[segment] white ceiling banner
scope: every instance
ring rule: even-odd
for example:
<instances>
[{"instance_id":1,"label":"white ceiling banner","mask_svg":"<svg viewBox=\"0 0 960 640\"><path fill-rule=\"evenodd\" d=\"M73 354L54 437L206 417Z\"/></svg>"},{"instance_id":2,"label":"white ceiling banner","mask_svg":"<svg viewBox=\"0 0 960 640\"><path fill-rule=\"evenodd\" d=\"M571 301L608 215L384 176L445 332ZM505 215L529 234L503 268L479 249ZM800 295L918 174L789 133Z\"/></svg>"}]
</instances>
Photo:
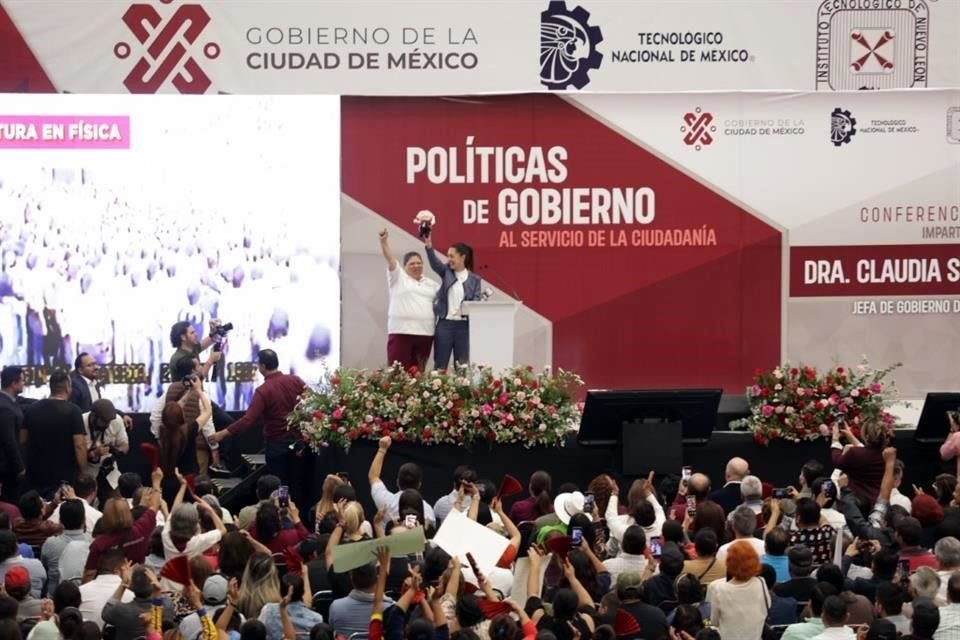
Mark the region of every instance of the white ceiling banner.
<instances>
[{"instance_id":1,"label":"white ceiling banner","mask_svg":"<svg viewBox=\"0 0 960 640\"><path fill-rule=\"evenodd\" d=\"M78 93L171 93L433 95L535 92L815 91L884 90L960 87L960 0L483 0L141 0L0 0L0 33L8 43L0 64L0 81L10 86L18 77L17 65L39 67L56 91Z\"/></svg>"}]
</instances>

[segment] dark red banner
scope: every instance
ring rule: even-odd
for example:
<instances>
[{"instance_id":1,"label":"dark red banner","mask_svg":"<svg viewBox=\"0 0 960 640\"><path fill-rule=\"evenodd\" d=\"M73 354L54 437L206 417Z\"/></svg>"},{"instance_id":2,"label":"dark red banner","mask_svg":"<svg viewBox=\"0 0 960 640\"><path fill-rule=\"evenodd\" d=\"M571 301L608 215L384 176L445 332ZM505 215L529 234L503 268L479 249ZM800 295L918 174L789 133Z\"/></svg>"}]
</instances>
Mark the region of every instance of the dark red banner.
<instances>
[{"instance_id":1,"label":"dark red banner","mask_svg":"<svg viewBox=\"0 0 960 640\"><path fill-rule=\"evenodd\" d=\"M906 295L943 295L960 294L960 244L946 245L909 245L792 247L790 251L790 296L797 297Z\"/></svg>"}]
</instances>

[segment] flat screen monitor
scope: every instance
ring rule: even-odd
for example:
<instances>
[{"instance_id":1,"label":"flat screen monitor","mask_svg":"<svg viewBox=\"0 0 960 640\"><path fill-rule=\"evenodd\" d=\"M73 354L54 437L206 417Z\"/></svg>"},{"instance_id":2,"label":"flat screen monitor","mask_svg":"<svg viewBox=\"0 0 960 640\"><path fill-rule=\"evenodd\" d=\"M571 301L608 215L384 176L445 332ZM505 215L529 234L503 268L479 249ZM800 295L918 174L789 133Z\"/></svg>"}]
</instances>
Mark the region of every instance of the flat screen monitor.
<instances>
[{"instance_id":1,"label":"flat screen monitor","mask_svg":"<svg viewBox=\"0 0 960 640\"><path fill-rule=\"evenodd\" d=\"M942 443L949 433L949 424L946 412L960 410L960 392L931 392L926 396L915 434L915 441L920 442L927 442Z\"/></svg>"},{"instance_id":2,"label":"flat screen monitor","mask_svg":"<svg viewBox=\"0 0 960 640\"><path fill-rule=\"evenodd\" d=\"M708 442L717 418L718 407L722 393L722 389L672 389L666 390L588 390L578 437L578 443L588 446L606 446L619 444L622 424L636 422L679 422L683 424L683 441L687 444L704 444Z\"/></svg>"}]
</instances>

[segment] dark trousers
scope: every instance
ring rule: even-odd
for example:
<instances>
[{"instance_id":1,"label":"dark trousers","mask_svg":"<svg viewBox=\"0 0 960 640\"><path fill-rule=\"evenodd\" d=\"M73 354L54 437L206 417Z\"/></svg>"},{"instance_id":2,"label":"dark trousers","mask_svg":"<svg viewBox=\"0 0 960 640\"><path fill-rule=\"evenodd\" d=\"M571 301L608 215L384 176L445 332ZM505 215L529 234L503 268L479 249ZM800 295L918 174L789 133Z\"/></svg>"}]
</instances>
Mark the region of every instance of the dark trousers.
<instances>
[{"instance_id":1,"label":"dark trousers","mask_svg":"<svg viewBox=\"0 0 960 640\"><path fill-rule=\"evenodd\" d=\"M293 441L289 439L273 440L265 442L265 474L277 476L280 480L282 485L288 485L291 497L296 505L302 510L312 504L309 500L310 483L304 472L304 460L289 447Z\"/></svg>"},{"instance_id":2,"label":"dark trousers","mask_svg":"<svg viewBox=\"0 0 960 640\"><path fill-rule=\"evenodd\" d=\"M388 334L387 352L388 366L398 361L406 371L415 366L423 372L433 344L434 336L403 334Z\"/></svg>"},{"instance_id":3,"label":"dark trousers","mask_svg":"<svg viewBox=\"0 0 960 640\"><path fill-rule=\"evenodd\" d=\"M467 320L456 321L443 319L437 323L434 347L435 363L435 369L445 369L449 367L451 352L454 357L454 362L458 364L469 364L469 324Z\"/></svg>"}]
</instances>

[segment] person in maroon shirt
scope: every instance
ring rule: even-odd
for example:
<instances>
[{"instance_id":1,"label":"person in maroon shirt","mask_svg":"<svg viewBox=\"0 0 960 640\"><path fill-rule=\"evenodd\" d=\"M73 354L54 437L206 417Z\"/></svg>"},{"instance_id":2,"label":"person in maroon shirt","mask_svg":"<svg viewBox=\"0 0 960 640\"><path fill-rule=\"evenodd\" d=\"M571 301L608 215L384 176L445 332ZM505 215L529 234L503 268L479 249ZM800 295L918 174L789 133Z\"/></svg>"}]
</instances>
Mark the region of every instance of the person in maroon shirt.
<instances>
[{"instance_id":1,"label":"person in maroon shirt","mask_svg":"<svg viewBox=\"0 0 960 640\"><path fill-rule=\"evenodd\" d=\"M856 495L872 504L877 500L885 467L882 452L887 442L887 435L884 426L875 420L864 424L861 431L862 443L847 429L842 430L852 444L845 447L840 447L840 432L835 424L833 432L831 456L833 465L839 468L847 475L849 489Z\"/></svg>"},{"instance_id":2,"label":"person in maroon shirt","mask_svg":"<svg viewBox=\"0 0 960 640\"><path fill-rule=\"evenodd\" d=\"M284 528L279 508L272 502L262 503L258 509L254 523L249 529L252 537L270 549L273 554L282 553L289 547L295 547L309 536L309 533L300 520L300 515L295 503L291 500L287 509L287 514L294 528Z\"/></svg>"},{"instance_id":3,"label":"person in maroon shirt","mask_svg":"<svg viewBox=\"0 0 960 640\"><path fill-rule=\"evenodd\" d=\"M517 523L533 521L542 516L553 512L553 500L550 494L552 487L552 477L545 471L540 470L532 474L528 485L529 497L514 503L511 508L509 514L510 520Z\"/></svg>"},{"instance_id":4,"label":"person in maroon shirt","mask_svg":"<svg viewBox=\"0 0 960 640\"><path fill-rule=\"evenodd\" d=\"M217 433L209 439L217 443L228 437L241 433L253 425L258 419L262 419L265 445L265 474L278 476L283 484L290 485L291 471L294 461L294 457L290 448L293 438L287 427L287 418L296 406L306 385L298 376L280 373L278 356L273 350L265 349L258 352L258 369L264 379L264 383L257 388L248 410L242 417L227 428Z\"/></svg>"}]
</instances>

